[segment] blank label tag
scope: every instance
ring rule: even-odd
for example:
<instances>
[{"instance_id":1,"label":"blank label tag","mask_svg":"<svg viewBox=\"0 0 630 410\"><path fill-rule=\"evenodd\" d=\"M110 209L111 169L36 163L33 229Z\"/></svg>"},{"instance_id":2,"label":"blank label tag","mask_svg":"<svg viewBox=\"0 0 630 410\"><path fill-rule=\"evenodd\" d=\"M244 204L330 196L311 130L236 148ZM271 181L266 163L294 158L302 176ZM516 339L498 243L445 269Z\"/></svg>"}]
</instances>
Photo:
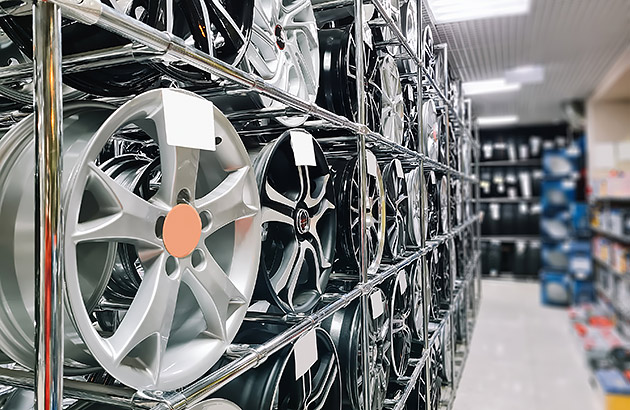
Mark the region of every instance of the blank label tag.
<instances>
[{"instance_id":1,"label":"blank label tag","mask_svg":"<svg viewBox=\"0 0 630 410\"><path fill-rule=\"evenodd\" d=\"M214 123L214 104L207 100L193 96L191 94L173 89L162 90L163 114L167 145L212 151L216 151L216 139Z\"/></svg>"},{"instance_id":2,"label":"blank label tag","mask_svg":"<svg viewBox=\"0 0 630 410\"><path fill-rule=\"evenodd\" d=\"M377 319L379 317L384 313L384 309L383 302L381 298L381 293L377 291L373 292L370 296L370 301L372 309L372 315L373 319Z\"/></svg>"},{"instance_id":3,"label":"blank label tag","mask_svg":"<svg viewBox=\"0 0 630 410\"><path fill-rule=\"evenodd\" d=\"M296 380L300 379L318 360L317 343L316 333L315 329L312 329L295 342L293 352L294 352L296 376Z\"/></svg>"},{"instance_id":4,"label":"blank label tag","mask_svg":"<svg viewBox=\"0 0 630 410\"><path fill-rule=\"evenodd\" d=\"M394 160L395 165L396 169L397 175L399 178L404 178L404 173L401 161L399 160Z\"/></svg>"},{"instance_id":5,"label":"blank label tag","mask_svg":"<svg viewBox=\"0 0 630 410\"><path fill-rule=\"evenodd\" d=\"M291 141L291 145L294 153L295 165L300 166L315 166L316 164L314 145L312 136L307 132L299 130L291 130L290 133Z\"/></svg>"},{"instance_id":6,"label":"blank label tag","mask_svg":"<svg viewBox=\"0 0 630 410\"><path fill-rule=\"evenodd\" d=\"M375 155L370 151L366 151L367 166L367 170L368 174L373 176L377 176L377 163Z\"/></svg>"},{"instance_id":7,"label":"blank label tag","mask_svg":"<svg viewBox=\"0 0 630 410\"><path fill-rule=\"evenodd\" d=\"M400 291L400 294L403 295L406 293L408 285L407 283L407 279L406 275L404 271L402 271L398 273L398 278L397 278Z\"/></svg>"}]
</instances>

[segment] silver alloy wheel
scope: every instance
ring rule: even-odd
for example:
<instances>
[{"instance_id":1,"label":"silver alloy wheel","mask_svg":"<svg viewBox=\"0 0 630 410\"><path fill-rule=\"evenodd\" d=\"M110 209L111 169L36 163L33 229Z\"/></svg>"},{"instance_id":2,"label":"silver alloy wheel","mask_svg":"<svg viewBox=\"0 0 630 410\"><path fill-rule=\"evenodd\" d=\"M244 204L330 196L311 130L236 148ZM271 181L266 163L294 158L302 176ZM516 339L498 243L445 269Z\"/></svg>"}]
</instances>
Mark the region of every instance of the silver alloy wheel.
<instances>
[{"instance_id":1,"label":"silver alloy wheel","mask_svg":"<svg viewBox=\"0 0 630 410\"><path fill-rule=\"evenodd\" d=\"M447 176L443 175L440 181L439 191L440 203L439 202L440 209L440 221L441 233L444 234L448 233L448 220L449 200L448 196L449 190Z\"/></svg>"},{"instance_id":2,"label":"silver alloy wheel","mask_svg":"<svg viewBox=\"0 0 630 410\"><path fill-rule=\"evenodd\" d=\"M209 399L196 404L189 407L189 410L241 410L241 408L235 404L227 400L212 398L214 399Z\"/></svg>"},{"instance_id":3,"label":"silver alloy wheel","mask_svg":"<svg viewBox=\"0 0 630 410\"><path fill-rule=\"evenodd\" d=\"M322 323L322 328L329 332L337 348L341 367L342 382L344 387L344 406L355 409L363 409L363 395L364 387L363 376L361 308L359 301L355 300L346 308L336 312ZM369 356L370 368L368 373L371 399L370 400L371 405L370 410L382 410L386 395L390 372L389 349L390 310L384 292L379 288L374 288L370 295L370 299L377 298L383 302L383 311L379 316L375 310L374 302L368 305L368 315L369 344L367 351Z\"/></svg>"},{"instance_id":4,"label":"silver alloy wheel","mask_svg":"<svg viewBox=\"0 0 630 410\"><path fill-rule=\"evenodd\" d=\"M315 362L301 374L297 375L296 357L304 352L298 351L295 344L288 344L254 368L228 383L215 393L214 396L228 399L243 409L270 410L280 409L285 410L304 410L308 409L341 410L342 404L342 388L340 363L334 343L329 334L323 329L318 327L312 330L315 334L316 352L312 352L316 358ZM242 330L235 340L238 344L256 345L270 340L285 328L257 324ZM228 359L224 359L219 364L228 363Z\"/></svg>"},{"instance_id":5,"label":"silver alloy wheel","mask_svg":"<svg viewBox=\"0 0 630 410\"><path fill-rule=\"evenodd\" d=\"M381 60L379 69L380 77L381 104L380 109L381 132L384 137L397 143L402 145L404 133L404 121L405 107L402 92L402 88L398 68L394 58L390 55L385 55Z\"/></svg>"},{"instance_id":6,"label":"silver alloy wheel","mask_svg":"<svg viewBox=\"0 0 630 410\"><path fill-rule=\"evenodd\" d=\"M390 348L389 352L393 374L398 377L402 377L406 371L411 352L411 333L407 325L408 319L412 310L412 288L410 285L408 273L404 269L399 271L397 275L392 278L388 287L387 292L391 299L389 304L390 312Z\"/></svg>"},{"instance_id":7,"label":"silver alloy wheel","mask_svg":"<svg viewBox=\"0 0 630 410\"><path fill-rule=\"evenodd\" d=\"M304 130L290 130L263 148L254 161L254 165L260 192L262 211L262 246L258 285L255 292L275 303L285 311L304 313L314 308L326 288L334 259L335 244L337 225L333 181L328 163L322 149L314 138ZM295 165L295 159L299 154L291 141L296 133L312 141L315 166Z\"/></svg>"},{"instance_id":8,"label":"silver alloy wheel","mask_svg":"<svg viewBox=\"0 0 630 410\"><path fill-rule=\"evenodd\" d=\"M167 93L182 94L190 105L198 104L201 99L191 93L175 90L154 90L138 96L116 110L103 104L83 103L66 110L64 125L65 165L63 206L67 215L64 231L66 323L66 365L83 367L98 364L123 383L135 388L169 390L178 388L203 375L222 354L240 326L254 287L260 243L260 208L255 179L248 156L237 133L226 118L215 108L213 113L215 133L207 138L217 138L216 152L171 146L167 142L166 122L190 120L165 111L163 101ZM160 150L161 182L157 194L148 200L140 198L107 175L95 162L110 137L123 129L138 128L154 140ZM108 331L97 326L92 317L109 279L118 243L134 245L140 259L143 273L142 281L132 302L125 308L118 326ZM32 319L24 312L32 311L32 279L32 258L8 248L10 252L3 268L3 283L15 282L23 294L21 304L14 301L0 311L3 328L22 316L21 326L32 330L24 332L19 347L7 336L1 336L2 347L17 361L27 367L33 364ZM0 170L1 186L5 192L17 183L23 184L25 169L32 173L32 165L16 169L16 160L33 159L32 117L17 125L0 143L0 157L8 155L12 161L2 160L0 164L14 166ZM32 244L32 208L15 215L8 214L10 202L32 203L32 186L3 197L1 220L25 250ZM182 237L169 232L178 221L200 234L196 239L189 228ZM190 244L190 252L182 254L173 250L183 241ZM0 297L8 298L5 290Z\"/></svg>"},{"instance_id":9,"label":"silver alloy wheel","mask_svg":"<svg viewBox=\"0 0 630 410\"><path fill-rule=\"evenodd\" d=\"M252 33L245 57L250 69L260 76L267 82L293 95L310 102L314 102L317 95L319 83L320 57L317 27L312 5L310 0L255 0ZM288 127L297 127L305 122L307 115L277 117L276 120ZM259 98L262 105L267 108L276 109L285 108L283 104L268 97L257 94L252 98Z\"/></svg>"},{"instance_id":10,"label":"silver alloy wheel","mask_svg":"<svg viewBox=\"0 0 630 410\"><path fill-rule=\"evenodd\" d=\"M359 266L360 246L361 241L360 220L361 211L366 213L367 252L367 264L369 273L374 273L379 269L385 245L386 229L386 204L384 187L382 175L374 154L368 150L367 155L368 168L367 183L367 197L362 208L359 203L360 188L359 181L358 160L356 156L349 158L345 156L328 158L335 175L335 191L337 195L337 211L339 223L336 254L340 266L356 271Z\"/></svg>"},{"instance_id":11,"label":"silver alloy wheel","mask_svg":"<svg viewBox=\"0 0 630 410\"><path fill-rule=\"evenodd\" d=\"M417 53L418 48L418 36L417 13L417 0L408 0L400 7L401 17L401 21L402 31L407 41L414 53Z\"/></svg>"},{"instance_id":12,"label":"silver alloy wheel","mask_svg":"<svg viewBox=\"0 0 630 410\"><path fill-rule=\"evenodd\" d=\"M426 238L427 228L426 218L427 210L427 202L426 187L424 183L424 179L420 172L419 168L415 168L406 174L405 178L407 183L407 189L409 201L407 220L407 235L410 246L421 246L423 237ZM422 228L422 218L425 217L424 232Z\"/></svg>"},{"instance_id":13,"label":"silver alloy wheel","mask_svg":"<svg viewBox=\"0 0 630 410\"><path fill-rule=\"evenodd\" d=\"M400 160L394 159L385 166L383 170L383 177L386 195L386 232L385 249L387 257L392 260L398 259L405 252L405 241L407 234L407 227L406 220L408 213L408 202L409 202L404 172Z\"/></svg>"},{"instance_id":14,"label":"silver alloy wheel","mask_svg":"<svg viewBox=\"0 0 630 410\"><path fill-rule=\"evenodd\" d=\"M425 341L424 328L424 318L423 295L423 288L424 290L422 271L422 263L420 259L414 264L412 265L410 277L412 297L412 309L409 322L414 337L421 341Z\"/></svg>"},{"instance_id":15,"label":"silver alloy wheel","mask_svg":"<svg viewBox=\"0 0 630 410\"><path fill-rule=\"evenodd\" d=\"M422 107L422 136L424 140L425 155L426 155L431 159L437 161L439 156L439 142L437 113L435 104L433 99L423 101Z\"/></svg>"},{"instance_id":16,"label":"silver alloy wheel","mask_svg":"<svg viewBox=\"0 0 630 410\"><path fill-rule=\"evenodd\" d=\"M431 78L435 79L435 60L434 47L433 34L430 27L426 26L423 32L422 43L422 51L421 60L424 67Z\"/></svg>"}]
</instances>

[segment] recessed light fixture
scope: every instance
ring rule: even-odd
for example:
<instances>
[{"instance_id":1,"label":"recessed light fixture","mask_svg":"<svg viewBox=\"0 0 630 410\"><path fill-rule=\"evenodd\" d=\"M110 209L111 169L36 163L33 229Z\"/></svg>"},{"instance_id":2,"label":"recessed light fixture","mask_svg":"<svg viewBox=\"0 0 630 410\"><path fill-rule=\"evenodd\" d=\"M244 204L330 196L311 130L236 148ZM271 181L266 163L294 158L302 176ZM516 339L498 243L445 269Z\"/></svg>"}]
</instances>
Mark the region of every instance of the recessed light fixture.
<instances>
[{"instance_id":1,"label":"recessed light fixture","mask_svg":"<svg viewBox=\"0 0 630 410\"><path fill-rule=\"evenodd\" d=\"M477 122L480 127L485 127L505 125L513 124L518 122L519 118L517 115L507 115L505 116L498 116L478 117Z\"/></svg>"},{"instance_id":2,"label":"recessed light fixture","mask_svg":"<svg viewBox=\"0 0 630 410\"><path fill-rule=\"evenodd\" d=\"M526 65L505 71L505 78L507 82L512 83L530 84L535 83L540 83L544 81L544 76L545 72L543 67L539 65Z\"/></svg>"},{"instance_id":3,"label":"recessed light fixture","mask_svg":"<svg viewBox=\"0 0 630 410\"><path fill-rule=\"evenodd\" d=\"M521 87L521 83L510 83L504 78L480 81L466 82L462 84L464 94L469 96L473 95L495 93L515 91L519 90Z\"/></svg>"},{"instance_id":4,"label":"recessed light fixture","mask_svg":"<svg viewBox=\"0 0 630 410\"><path fill-rule=\"evenodd\" d=\"M530 9L530 0L429 0L428 4L437 24L451 23L470 20L524 14L528 13Z\"/></svg>"}]
</instances>

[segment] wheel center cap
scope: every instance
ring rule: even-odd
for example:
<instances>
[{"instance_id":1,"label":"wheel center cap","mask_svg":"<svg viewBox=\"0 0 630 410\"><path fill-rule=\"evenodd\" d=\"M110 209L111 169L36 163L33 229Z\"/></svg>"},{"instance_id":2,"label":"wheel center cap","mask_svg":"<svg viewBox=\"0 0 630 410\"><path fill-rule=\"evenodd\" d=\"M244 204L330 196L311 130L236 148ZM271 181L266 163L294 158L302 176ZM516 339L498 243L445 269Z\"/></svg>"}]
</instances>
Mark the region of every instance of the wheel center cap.
<instances>
[{"instance_id":1,"label":"wheel center cap","mask_svg":"<svg viewBox=\"0 0 630 410\"><path fill-rule=\"evenodd\" d=\"M193 252L197 245L201 236L202 223L199 215L193 207L187 204L178 204L167 215L164 222L163 231L163 241L167 251L173 256L180 258L186 257Z\"/></svg>"},{"instance_id":2,"label":"wheel center cap","mask_svg":"<svg viewBox=\"0 0 630 410\"><path fill-rule=\"evenodd\" d=\"M298 209L295 219L296 227L299 234L304 234L310 231L310 217L306 209Z\"/></svg>"},{"instance_id":3,"label":"wheel center cap","mask_svg":"<svg viewBox=\"0 0 630 410\"><path fill-rule=\"evenodd\" d=\"M278 47L280 50L284 50L284 49L286 45L286 41L284 37L284 30L282 26L278 24L278 25L275 26L274 32L276 39L276 43Z\"/></svg>"}]
</instances>

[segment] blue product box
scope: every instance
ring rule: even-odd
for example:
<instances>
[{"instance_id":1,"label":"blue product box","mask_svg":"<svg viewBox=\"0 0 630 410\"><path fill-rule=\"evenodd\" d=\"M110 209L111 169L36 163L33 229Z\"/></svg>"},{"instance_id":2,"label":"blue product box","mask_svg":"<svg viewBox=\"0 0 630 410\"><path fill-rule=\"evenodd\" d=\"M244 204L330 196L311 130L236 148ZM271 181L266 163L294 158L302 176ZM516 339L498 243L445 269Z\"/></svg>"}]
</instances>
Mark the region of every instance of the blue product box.
<instances>
[{"instance_id":1,"label":"blue product box","mask_svg":"<svg viewBox=\"0 0 630 410\"><path fill-rule=\"evenodd\" d=\"M542 263L543 269L549 269L551 270L567 272L569 268L569 256L570 246L569 242L562 242L558 243L543 243L542 250Z\"/></svg>"},{"instance_id":2,"label":"blue product box","mask_svg":"<svg viewBox=\"0 0 630 410\"><path fill-rule=\"evenodd\" d=\"M551 241L553 242L570 240L571 230L571 220L569 211L564 211L555 214L554 216L542 216L540 224L541 234L543 241Z\"/></svg>"},{"instance_id":3,"label":"blue product box","mask_svg":"<svg viewBox=\"0 0 630 410\"><path fill-rule=\"evenodd\" d=\"M590 238L591 234L590 230L590 226L589 209L587 204L583 203L572 203L571 207L572 229L575 236L581 238Z\"/></svg>"},{"instance_id":4,"label":"blue product box","mask_svg":"<svg viewBox=\"0 0 630 410\"><path fill-rule=\"evenodd\" d=\"M541 201L544 213L553 212L558 209L570 209L571 205L575 202L576 194L576 183L572 180L544 180L542 187L542 199Z\"/></svg>"},{"instance_id":5,"label":"blue product box","mask_svg":"<svg viewBox=\"0 0 630 410\"><path fill-rule=\"evenodd\" d=\"M572 146L567 149L545 149L543 156L543 171L547 177L561 177L574 176L579 170L579 157L582 155L578 146Z\"/></svg>"},{"instance_id":6,"label":"blue product box","mask_svg":"<svg viewBox=\"0 0 630 410\"><path fill-rule=\"evenodd\" d=\"M568 274L560 272L546 271L542 271L541 276L541 300L543 304L550 305L555 305L566 306L570 304L572 291L571 286L571 280Z\"/></svg>"},{"instance_id":7,"label":"blue product box","mask_svg":"<svg viewBox=\"0 0 630 410\"><path fill-rule=\"evenodd\" d=\"M571 241L569 248L569 271L574 279L583 280L591 279L593 274L591 245L589 241Z\"/></svg>"},{"instance_id":8,"label":"blue product box","mask_svg":"<svg viewBox=\"0 0 630 410\"><path fill-rule=\"evenodd\" d=\"M603 369L597 371L595 375L603 391L609 394L630 395L630 381L617 369Z\"/></svg>"},{"instance_id":9,"label":"blue product box","mask_svg":"<svg viewBox=\"0 0 630 410\"><path fill-rule=\"evenodd\" d=\"M589 281L578 280L574 280L572 286L572 303L575 305L581 305L579 304L594 302L595 300L595 290L593 282Z\"/></svg>"}]
</instances>

